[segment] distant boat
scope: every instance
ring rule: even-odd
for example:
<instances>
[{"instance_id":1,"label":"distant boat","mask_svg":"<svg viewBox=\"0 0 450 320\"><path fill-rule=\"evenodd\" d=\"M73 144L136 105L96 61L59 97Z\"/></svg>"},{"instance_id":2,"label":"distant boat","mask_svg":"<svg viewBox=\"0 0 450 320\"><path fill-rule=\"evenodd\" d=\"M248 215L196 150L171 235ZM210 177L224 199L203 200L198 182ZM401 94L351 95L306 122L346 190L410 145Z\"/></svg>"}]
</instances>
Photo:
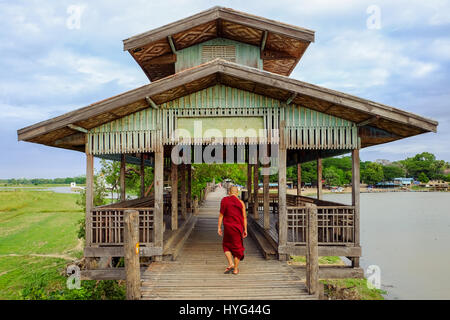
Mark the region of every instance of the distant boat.
<instances>
[{"instance_id":1,"label":"distant boat","mask_svg":"<svg viewBox=\"0 0 450 320\"><path fill-rule=\"evenodd\" d=\"M71 182L70 187L71 191L78 191L85 190L85 187L79 186L76 185L76 182Z\"/></svg>"}]
</instances>

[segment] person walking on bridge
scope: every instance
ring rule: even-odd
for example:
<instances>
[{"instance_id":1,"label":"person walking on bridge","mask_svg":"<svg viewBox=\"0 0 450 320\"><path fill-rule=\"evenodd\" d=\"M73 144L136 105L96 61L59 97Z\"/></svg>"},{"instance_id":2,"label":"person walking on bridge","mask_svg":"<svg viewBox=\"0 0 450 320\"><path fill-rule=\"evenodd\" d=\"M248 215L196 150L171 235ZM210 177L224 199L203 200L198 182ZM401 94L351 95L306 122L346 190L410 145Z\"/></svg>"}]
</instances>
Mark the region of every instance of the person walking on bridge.
<instances>
[{"instance_id":1,"label":"person walking on bridge","mask_svg":"<svg viewBox=\"0 0 450 320\"><path fill-rule=\"evenodd\" d=\"M236 276L239 272L239 262L244 259L244 250L243 239L247 237L247 217L244 202L238 198L238 188L235 186L231 186L229 190L229 196L224 197L221 201L220 209L220 213L218 221L218 234L224 238L222 244L224 252L228 262L228 266L225 270L225 274L231 272ZM224 229L222 233L222 223L223 222Z\"/></svg>"}]
</instances>

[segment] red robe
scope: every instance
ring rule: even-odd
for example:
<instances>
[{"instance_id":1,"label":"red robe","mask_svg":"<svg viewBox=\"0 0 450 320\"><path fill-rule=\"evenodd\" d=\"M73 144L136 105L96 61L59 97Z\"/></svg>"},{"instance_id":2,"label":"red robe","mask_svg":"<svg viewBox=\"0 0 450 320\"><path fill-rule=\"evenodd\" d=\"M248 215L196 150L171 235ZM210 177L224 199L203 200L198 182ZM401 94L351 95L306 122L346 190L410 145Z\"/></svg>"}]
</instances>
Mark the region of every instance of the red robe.
<instances>
[{"instance_id":1,"label":"red robe","mask_svg":"<svg viewBox=\"0 0 450 320\"><path fill-rule=\"evenodd\" d=\"M223 248L224 252L229 251L231 252L233 256L239 258L237 259L243 260L244 256L243 235L244 230L244 226L243 205L239 199L235 196L227 196L222 199L220 207L220 213L223 214L223 223L224 227L223 238Z\"/></svg>"}]
</instances>

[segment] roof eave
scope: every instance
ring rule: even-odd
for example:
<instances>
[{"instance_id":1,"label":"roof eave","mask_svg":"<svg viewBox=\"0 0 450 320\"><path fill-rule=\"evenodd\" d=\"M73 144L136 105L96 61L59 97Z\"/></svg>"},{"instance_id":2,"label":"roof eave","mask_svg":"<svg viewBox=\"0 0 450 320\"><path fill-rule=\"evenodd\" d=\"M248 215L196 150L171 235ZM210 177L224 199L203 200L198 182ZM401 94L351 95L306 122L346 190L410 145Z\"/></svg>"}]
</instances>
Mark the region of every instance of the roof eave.
<instances>
[{"instance_id":1,"label":"roof eave","mask_svg":"<svg viewBox=\"0 0 450 320\"><path fill-rule=\"evenodd\" d=\"M257 83L323 100L352 109L356 110L402 124L415 127L426 132L436 132L438 122L421 116L398 109L336 91L317 86L284 76L218 59L217 59L196 67L186 70L138 88L59 116L18 130L18 140L28 140L51 131L59 129L87 118L95 116L125 105L135 102L148 96L152 96L216 73L220 73L238 78L253 81Z\"/></svg>"},{"instance_id":2,"label":"roof eave","mask_svg":"<svg viewBox=\"0 0 450 320\"><path fill-rule=\"evenodd\" d=\"M172 35L186 30L198 25L218 19L222 19L232 21L247 26L283 35L307 42L314 42L315 36L315 31L290 25L238 11L222 7L214 7L191 16L166 25L137 35L123 40L123 51L129 51L141 47L149 43L160 40Z\"/></svg>"}]
</instances>

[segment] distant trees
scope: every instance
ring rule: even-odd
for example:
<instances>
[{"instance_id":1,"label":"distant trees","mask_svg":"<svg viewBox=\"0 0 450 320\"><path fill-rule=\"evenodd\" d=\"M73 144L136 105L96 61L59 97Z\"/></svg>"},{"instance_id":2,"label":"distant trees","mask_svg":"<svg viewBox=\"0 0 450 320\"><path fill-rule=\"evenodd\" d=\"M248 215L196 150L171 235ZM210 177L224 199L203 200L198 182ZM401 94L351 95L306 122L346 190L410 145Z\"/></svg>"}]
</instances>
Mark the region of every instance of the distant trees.
<instances>
[{"instance_id":1,"label":"distant trees","mask_svg":"<svg viewBox=\"0 0 450 320\"><path fill-rule=\"evenodd\" d=\"M364 170L361 171L361 178L365 183L370 184L370 185L375 184L384 180L384 176L383 167L381 164L375 162L371 162L366 165Z\"/></svg>"},{"instance_id":2,"label":"distant trees","mask_svg":"<svg viewBox=\"0 0 450 320\"><path fill-rule=\"evenodd\" d=\"M443 173L444 169L449 165L442 160L436 160L435 155L427 152L423 152L414 156L414 157L399 161L403 166L406 170L407 176L410 177L418 178L421 173L424 173L428 178L433 180L438 179L444 179L446 178Z\"/></svg>"},{"instance_id":3,"label":"distant trees","mask_svg":"<svg viewBox=\"0 0 450 320\"><path fill-rule=\"evenodd\" d=\"M27 179L23 178L17 179L11 178L13 179L0 179L0 184L13 185L31 185L54 184L70 184L71 182L75 182L78 184L85 184L86 180L85 176L79 176L77 177L56 178L52 179L39 178Z\"/></svg>"}]
</instances>

